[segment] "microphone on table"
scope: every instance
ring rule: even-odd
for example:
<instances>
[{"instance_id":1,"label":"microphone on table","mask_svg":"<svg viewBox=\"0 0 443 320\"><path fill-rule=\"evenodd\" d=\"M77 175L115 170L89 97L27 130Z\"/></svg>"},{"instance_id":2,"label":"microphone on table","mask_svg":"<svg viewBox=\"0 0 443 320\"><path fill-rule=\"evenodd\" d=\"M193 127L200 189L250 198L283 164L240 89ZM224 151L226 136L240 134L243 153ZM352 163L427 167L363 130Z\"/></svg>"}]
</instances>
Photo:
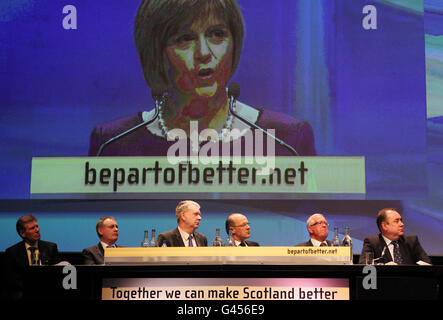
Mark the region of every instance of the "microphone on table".
<instances>
[{"instance_id":1,"label":"microphone on table","mask_svg":"<svg viewBox=\"0 0 443 320\"><path fill-rule=\"evenodd\" d=\"M294 156L299 156L299 153L291 146L267 131L256 124L244 118L236 113L235 109L235 105L236 101L240 94L240 87L238 83L233 82L228 86L229 106L230 112L237 118L246 124L264 133L265 135L270 137L276 141L282 146L289 150Z\"/></svg>"},{"instance_id":2,"label":"microphone on table","mask_svg":"<svg viewBox=\"0 0 443 320\"><path fill-rule=\"evenodd\" d=\"M373 263L383 258L386 250L387 248L387 246L386 243L383 249L380 257L375 259L373 259L372 263Z\"/></svg>"},{"instance_id":3,"label":"microphone on table","mask_svg":"<svg viewBox=\"0 0 443 320\"><path fill-rule=\"evenodd\" d=\"M152 97L155 103L155 111L153 116L149 119L145 121L140 123L133 127L113 137L108 140L101 145L96 155L96 156L100 156L104 149L106 147L110 144L123 137L139 129L140 128L148 125L155 121L159 114L160 109L160 105L163 98L163 90L161 89L152 89Z\"/></svg>"}]
</instances>

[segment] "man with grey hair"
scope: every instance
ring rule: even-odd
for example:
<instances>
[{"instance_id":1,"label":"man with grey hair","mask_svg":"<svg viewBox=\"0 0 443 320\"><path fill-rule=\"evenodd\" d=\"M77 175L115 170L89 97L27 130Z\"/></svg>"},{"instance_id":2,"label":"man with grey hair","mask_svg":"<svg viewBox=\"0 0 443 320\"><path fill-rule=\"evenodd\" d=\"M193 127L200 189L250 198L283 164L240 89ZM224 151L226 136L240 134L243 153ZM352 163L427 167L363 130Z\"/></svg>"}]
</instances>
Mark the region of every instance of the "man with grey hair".
<instances>
[{"instance_id":1,"label":"man with grey hair","mask_svg":"<svg viewBox=\"0 0 443 320\"><path fill-rule=\"evenodd\" d=\"M186 200L180 202L176 208L176 216L178 227L172 230L164 232L158 236L157 245L161 246L165 244L169 247L197 247L207 246L207 237L201 233L195 232L199 225L201 218L200 205L196 202L190 200Z\"/></svg>"},{"instance_id":2,"label":"man with grey hair","mask_svg":"<svg viewBox=\"0 0 443 320\"><path fill-rule=\"evenodd\" d=\"M118 239L119 232L118 225L115 219L110 216L106 216L98 219L96 226L96 232L100 240L98 244L90 247L83 250L82 253L84 264L89 265L95 265L104 264L104 249L109 248L118 247L116 243Z\"/></svg>"},{"instance_id":3,"label":"man with grey hair","mask_svg":"<svg viewBox=\"0 0 443 320\"><path fill-rule=\"evenodd\" d=\"M319 213L315 213L308 218L307 223L307 229L310 236L310 240L299 244L296 246L312 246L316 247L323 246L330 246L333 244L329 241L325 239L328 237L328 229L329 225L327 221L323 215Z\"/></svg>"}]
</instances>

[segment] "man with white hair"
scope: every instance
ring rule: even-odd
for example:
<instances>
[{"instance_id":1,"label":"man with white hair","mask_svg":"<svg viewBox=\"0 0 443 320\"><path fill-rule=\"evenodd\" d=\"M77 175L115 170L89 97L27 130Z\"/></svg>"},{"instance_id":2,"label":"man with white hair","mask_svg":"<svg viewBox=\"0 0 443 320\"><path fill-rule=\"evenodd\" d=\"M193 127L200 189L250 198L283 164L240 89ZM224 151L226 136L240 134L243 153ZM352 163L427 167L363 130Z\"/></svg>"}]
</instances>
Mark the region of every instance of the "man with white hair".
<instances>
[{"instance_id":1,"label":"man with white hair","mask_svg":"<svg viewBox=\"0 0 443 320\"><path fill-rule=\"evenodd\" d=\"M207 246L207 237L201 233L195 232L199 225L201 218L200 205L196 202L190 200L180 201L176 209L177 228L169 231L164 232L158 236L157 245L161 246L165 243L167 247L202 247Z\"/></svg>"},{"instance_id":2,"label":"man with white hair","mask_svg":"<svg viewBox=\"0 0 443 320\"><path fill-rule=\"evenodd\" d=\"M330 246L333 244L329 241L325 239L328 237L328 229L329 225L327 221L323 215L319 213L315 213L308 218L307 223L307 229L310 236L310 240L299 244L296 246L312 246L316 247L323 246Z\"/></svg>"}]
</instances>

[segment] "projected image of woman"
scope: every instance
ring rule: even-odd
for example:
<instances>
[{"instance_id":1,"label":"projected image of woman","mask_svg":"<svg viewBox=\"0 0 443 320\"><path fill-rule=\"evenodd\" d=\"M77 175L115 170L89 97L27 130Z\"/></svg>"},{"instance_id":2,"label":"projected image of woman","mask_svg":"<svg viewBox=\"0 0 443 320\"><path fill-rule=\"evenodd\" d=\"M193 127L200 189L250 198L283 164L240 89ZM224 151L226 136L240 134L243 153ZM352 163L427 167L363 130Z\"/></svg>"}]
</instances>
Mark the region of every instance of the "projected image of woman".
<instances>
[{"instance_id":1,"label":"projected image of woman","mask_svg":"<svg viewBox=\"0 0 443 320\"><path fill-rule=\"evenodd\" d=\"M266 129L275 129L275 136L294 148L298 154L304 156L315 155L314 139L312 129L308 122L298 120L277 112L251 107L239 101L235 103L235 115L230 110L230 99L227 88L230 80L239 63L244 34L243 18L236 0L144 0L139 7L135 22L134 37L144 76L158 103L158 114L154 109L96 126L91 134L89 155L118 156L147 156L151 155L164 156L175 141L168 141L167 137L172 129L181 129L190 138L191 129L197 127L199 132L205 129L211 129L217 133L217 138L223 140L235 129L243 133L256 126ZM131 128L151 119L152 122L137 129L103 146L106 142ZM275 155L294 155L289 149L275 143ZM241 139L244 144L247 139Z\"/></svg>"}]
</instances>

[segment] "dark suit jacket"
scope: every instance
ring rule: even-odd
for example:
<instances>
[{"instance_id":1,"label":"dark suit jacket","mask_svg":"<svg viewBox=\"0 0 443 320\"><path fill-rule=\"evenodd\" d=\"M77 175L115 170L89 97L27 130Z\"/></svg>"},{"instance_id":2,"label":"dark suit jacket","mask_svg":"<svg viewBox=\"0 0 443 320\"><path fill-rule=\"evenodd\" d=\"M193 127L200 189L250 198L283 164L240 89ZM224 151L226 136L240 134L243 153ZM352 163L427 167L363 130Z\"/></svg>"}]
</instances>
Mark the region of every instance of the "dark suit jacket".
<instances>
[{"instance_id":1,"label":"dark suit jacket","mask_svg":"<svg viewBox=\"0 0 443 320\"><path fill-rule=\"evenodd\" d=\"M311 239L306 242L300 243L295 246L305 246L309 247L313 246L313 243L311 241ZM326 240L326 241L328 245L328 246L332 246L332 242L328 240Z\"/></svg>"},{"instance_id":2,"label":"dark suit jacket","mask_svg":"<svg viewBox=\"0 0 443 320\"><path fill-rule=\"evenodd\" d=\"M83 263L86 265L97 265L104 264L104 249L101 244L100 242L96 245L92 246L88 248L83 249L82 253L83 259Z\"/></svg>"},{"instance_id":3,"label":"dark suit jacket","mask_svg":"<svg viewBox=\"0 0 443 320\"><path fill-rule=\"evenodd\" d=\"M166 241L166 245L169 247L185 247L185 246L178 228L172 230L164 232L159 235L157 239L157 246L160 246L159 247L163 245L163 241ZM204 247L208 246L207 241L207 237L204 235L200 233L196 232L194 232L195 241L199 247Z\"/></svg>"},{"instance_id":4,"label":"dark suit jacket","mask_svg":"<svg viewBox=\"0 0 443 320\"><path fill-rule=\"evenodd\" d=\"M24 286L23 283L24 274L29 266L29 262L24 241L21 241L5 250L4 262L5 274L4 272L6 286L8 293L12 299L16 299L21 298ZM39 240L38 243L38 247L41 263L44 265L52 265L60 262L57 245L55 243Z\"/></svg>"},{"instance_id":5,"label":"dark suit jacket","mask_svg":"<svg viewBox=\"0 0 443 320\"><path fill-rule=\"evenodd\" d=\"M104 249L101 244L101 242L98 243L98 244L85 249L83 249L82 253L83 259L83 263L86 265L97 265L104 264ZM116 247L121 247L117 245L116 245Z\"/></svg>"},{"instance_id":6,"label":"dark suit jacket","mask_svg":"<svg viewBox=\"0 0 443 320\"><path fill-rule=\"evenodd\" d=\"M404 235L399 238L399 246L400 252L404 261L404 264L415 265L417 261L423 260L422 261L432 264L430 259L420 244L417 235ZM363 245L362 252L359 259L359 264L365 264L365 256L368 251L374 253L374 258L376 259L382 257L378 262L385 263L393 261L393 259L388 248L384 249L386 247L386 243L383 238L381 234L377 235L371 236L365 239Z\"/></svg>"},{"instance_id":7,"label":"dark suit jacket","mask_svg":"<svg viewBox=\"0 0 443 320\"><path fill-rule=\"evenodd\" d=\"M259 244L257 242L245 240L246 241L244 241L239 245L241 246L245 246L245 244L244 244L245 242L247 246L259 246Z\"/></svg>"}]
</instances>

